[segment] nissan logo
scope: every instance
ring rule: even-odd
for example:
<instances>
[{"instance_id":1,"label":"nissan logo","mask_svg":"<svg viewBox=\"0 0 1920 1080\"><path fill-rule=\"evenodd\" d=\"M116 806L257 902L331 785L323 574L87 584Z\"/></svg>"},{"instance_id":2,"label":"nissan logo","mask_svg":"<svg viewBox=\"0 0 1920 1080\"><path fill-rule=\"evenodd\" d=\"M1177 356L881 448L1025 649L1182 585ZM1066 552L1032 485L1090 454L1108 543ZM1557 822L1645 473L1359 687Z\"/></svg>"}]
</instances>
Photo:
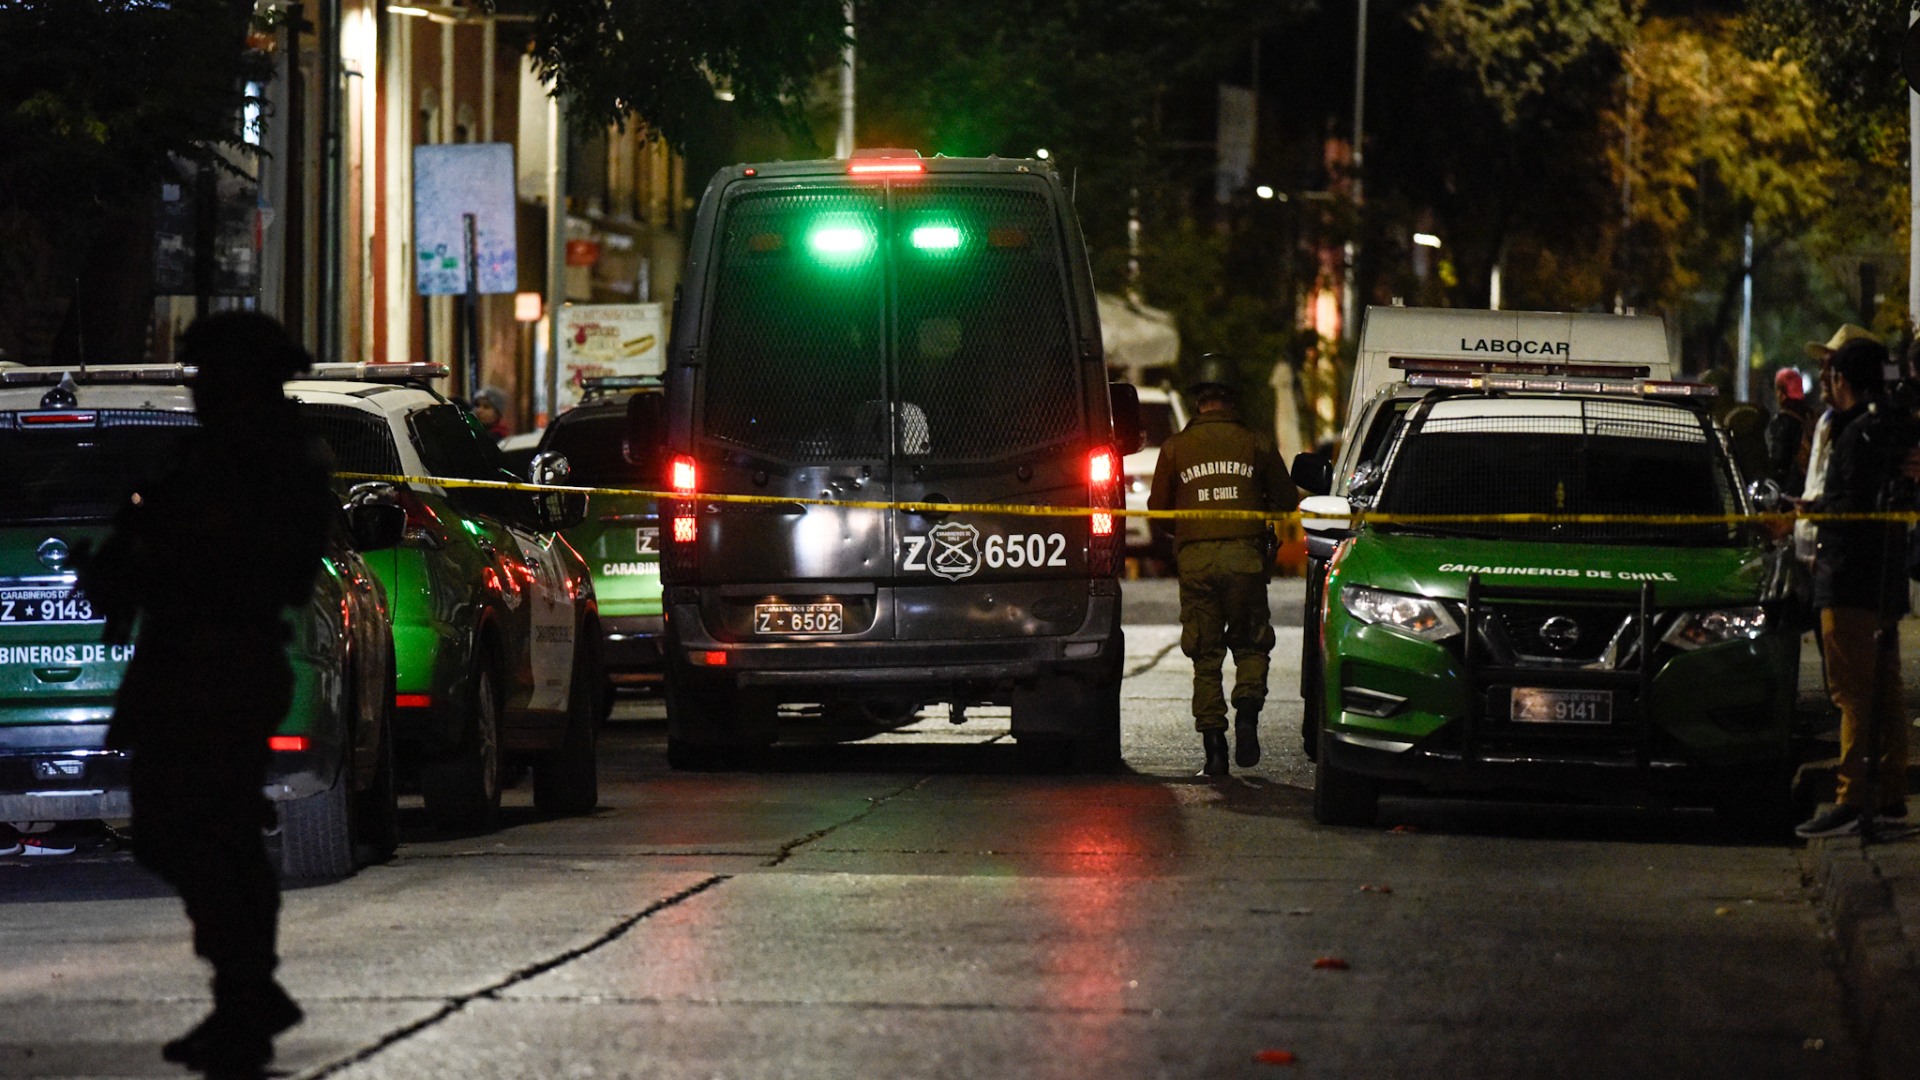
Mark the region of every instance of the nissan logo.
<instances>
[{"instance_id":1,"label":"nissan logo","mask_svg":"<svg viewBox=\"0 0 1920 1080\"><path fill-rule=\"evenodd\" d=\"M1580 639L1580 627L1574 620L1565 616L1552 616L1542 623L1538 631L1538 636L1550 649L1563 652L1574 647Z\"/></svg>"},{"instance_id":2,"label":"nissan logo","mask_svg":"<svg viewBox=\"0 0 1920 1080\"><path fill-rule=\"evenodd\" d=\"M39 546L36 553L40 562L49 569L58 571L65 567L69 558L69 547L63 540L57 537L52 537L43 541Z\"/></svg>"}]
</instances>

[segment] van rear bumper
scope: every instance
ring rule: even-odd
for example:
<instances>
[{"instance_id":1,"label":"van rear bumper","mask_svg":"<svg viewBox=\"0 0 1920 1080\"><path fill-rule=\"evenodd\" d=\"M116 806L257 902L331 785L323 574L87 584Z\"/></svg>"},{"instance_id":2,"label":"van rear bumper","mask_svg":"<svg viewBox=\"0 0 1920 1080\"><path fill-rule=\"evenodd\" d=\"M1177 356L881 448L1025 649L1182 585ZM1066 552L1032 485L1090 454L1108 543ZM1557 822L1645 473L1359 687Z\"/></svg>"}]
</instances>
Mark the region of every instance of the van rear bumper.
<instances>
[{"instance_id":1,"label":"van rear bumper","mask_svg":"<svg viewBox=\"0 0 1920 1080\"><path fill-rule=\"evenodd\" d=\"M1096 578L1081 623L1066 633L1007 637L894 640L828 638L722 641L705 631L698 592L669 604L666 641L673 674L691 683L771 690L854 690L920 688L936 699L951 686L1006 690L1033 679L1073 673L1092 676L1113 663L1110 653L1120 624L1120 599L1111 582Z\"/></svg>"}]
</instances>

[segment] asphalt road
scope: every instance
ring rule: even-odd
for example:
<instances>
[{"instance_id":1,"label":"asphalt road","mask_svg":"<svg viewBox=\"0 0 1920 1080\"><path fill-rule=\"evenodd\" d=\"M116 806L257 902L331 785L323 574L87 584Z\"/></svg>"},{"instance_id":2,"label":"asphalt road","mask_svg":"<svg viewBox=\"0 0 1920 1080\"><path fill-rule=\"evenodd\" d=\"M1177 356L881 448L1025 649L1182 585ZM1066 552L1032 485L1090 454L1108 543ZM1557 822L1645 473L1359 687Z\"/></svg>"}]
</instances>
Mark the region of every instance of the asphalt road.
<instances>
[{"instance_id":1,"label":"asphalt road","mask_svg":"<svg viewBox=\"0 0 1920 1080\"><path fill-rule=\"evenodd\" d=\"M410 808L400 857L341 883L290 891L283 916L284 979L310 1017L280 1041L280 1066L296 1077L1299 1077L1849 1077L1861 1074L1824 937L1794 848L1741 841L1704 813L1388 800L1379 829L1325 829L1310 821L1310 768L1295 748L1297 627L1281 628L1266 762L1223 783L1202 781L1186 706L1191 673L1163 616L1128 628L1124 776L1049 776L1005 737L1005 715L979 710L960 728L933 712L906 731L855 744L778 746L743 772L699 776L668 771L658 701L624 700L603 741L602 807L589 819L541 820L524 786L510 791L505 827L482 837L439 836ZM156 1046L194 1021L208 1002L176 902L120 854L0 867L0 1076L177 1076ZM1159 612L1171 583L1127 587L1130 619Z\"/></svg>"}]
</instances>

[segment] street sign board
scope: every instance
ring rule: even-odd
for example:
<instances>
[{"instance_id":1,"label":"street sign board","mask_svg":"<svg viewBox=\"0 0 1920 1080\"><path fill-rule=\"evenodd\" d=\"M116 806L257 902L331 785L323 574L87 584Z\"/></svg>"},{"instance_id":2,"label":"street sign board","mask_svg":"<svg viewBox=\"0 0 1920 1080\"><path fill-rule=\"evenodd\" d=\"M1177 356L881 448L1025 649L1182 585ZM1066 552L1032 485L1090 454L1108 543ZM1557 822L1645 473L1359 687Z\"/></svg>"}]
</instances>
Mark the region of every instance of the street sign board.
<instances>
[{"instance_id":1,"label":"street sign board","mask_svg":"<svg viewBox=\"0 0 1920 1080\"><path fill-rule=\"evenodd\" d=\"M489 294L518 292L515 240L514 150L510 143L420 145L413 148L415 274L417 290L420 295L457 295L467 292L467 218L473 218L478 293Z\"/></svg>"}]
</instances>

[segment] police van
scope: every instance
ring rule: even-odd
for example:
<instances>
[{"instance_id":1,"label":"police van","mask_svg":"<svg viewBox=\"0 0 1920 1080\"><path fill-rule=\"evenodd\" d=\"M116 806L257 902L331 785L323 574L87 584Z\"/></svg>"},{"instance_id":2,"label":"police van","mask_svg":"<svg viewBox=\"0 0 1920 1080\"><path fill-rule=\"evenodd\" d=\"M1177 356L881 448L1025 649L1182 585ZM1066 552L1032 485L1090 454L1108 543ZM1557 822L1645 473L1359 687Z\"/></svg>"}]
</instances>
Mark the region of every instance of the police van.
<instances>
[{"instance_id":1,"label":"police van","mask_svg":"<svg viewBox=\"0 0 1920 1080\"><path fill-rule=\"evenodd\" d=\"M1049 164L1038 160L929 158L908 151L864 151L851 159L731 166L713 177L698 208L668 362L663 416L637 419L636 443L657 438L672 498L661 509L670 762L679 768L724 765L732 749L776 740L795 704L863 714L876 725L901 722L923 705L945 702L958 722L973 705L1009 706L1014 737L1065 751L1077 767L1106 768L1119 761L1121 521L1121 458L1139 445L1137 397L1129 386L1108 387L1088 261L1068 194Z\"/></svg>"},{"instance_id":2,"label":"police van","mask_svg":"<svg viewBox=\"0 0 1920 1080\"><path fill-rule=\"evenodd\" d=\"M1606 316L1373 309L1367 318L1347 440L1337 467L1303 454L1294 471L1317 496L1302 503L1314 561L1302 678L1309 748L1316 760L1315 815L1326 824L1372 821L1382 787L1524 790L1688 800L1785 817L1792 711L1797 689L1799 635L1784 616L1790 579L1784 549L1742 522L1752 498L1710 413L1710 388L1673 381L1661 320ZM1563 515L1557 522L1499 515ZM1354 511L1376 515L1353 527Z\"/></svg>"}]
</instances>

